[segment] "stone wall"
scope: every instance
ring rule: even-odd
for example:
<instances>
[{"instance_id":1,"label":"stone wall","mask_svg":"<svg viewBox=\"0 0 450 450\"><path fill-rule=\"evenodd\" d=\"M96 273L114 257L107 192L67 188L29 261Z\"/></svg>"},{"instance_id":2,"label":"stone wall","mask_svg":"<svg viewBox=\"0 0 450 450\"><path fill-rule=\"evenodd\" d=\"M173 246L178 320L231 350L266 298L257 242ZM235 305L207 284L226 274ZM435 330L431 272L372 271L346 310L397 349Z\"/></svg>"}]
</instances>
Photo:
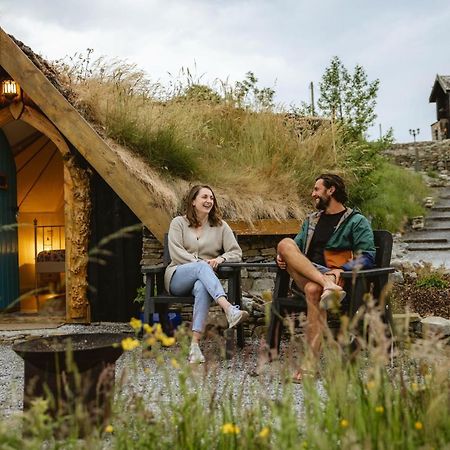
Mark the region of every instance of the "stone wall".
<instances>
[{"instance_id":1,"label":"stone wall","mask_svg":"<svg viewBox=\"0 0 450 450\"><path fill-rule=\"evenodd\" d=\"M238 241L243 251L243 260L250 262L264 262L273 261L276 255L276 245L284 236L239 236ZM264 269L243 269L241 273L242 277L242 288L244 292L253 295L260 296L266 291L272 291L274 286L275 272ZM144 227L143 238L143 253L141 265L154 265L162 263L163 247L152 234Z\"/></svg>"},{"instance_id":2,"label":"stone wall","mask_svg":"<svg viewBox=\"0 0 450 450\"><path fill-rule=\"evenodd\" d=\"M416 160L416 150L417 152L419 170L426 171L432 171L441 172L450 170L450 139L439 141L426 141L414 143L408 143L394 144L383 153L400 166L414 168Z\"/></svg>"}]
</instances>

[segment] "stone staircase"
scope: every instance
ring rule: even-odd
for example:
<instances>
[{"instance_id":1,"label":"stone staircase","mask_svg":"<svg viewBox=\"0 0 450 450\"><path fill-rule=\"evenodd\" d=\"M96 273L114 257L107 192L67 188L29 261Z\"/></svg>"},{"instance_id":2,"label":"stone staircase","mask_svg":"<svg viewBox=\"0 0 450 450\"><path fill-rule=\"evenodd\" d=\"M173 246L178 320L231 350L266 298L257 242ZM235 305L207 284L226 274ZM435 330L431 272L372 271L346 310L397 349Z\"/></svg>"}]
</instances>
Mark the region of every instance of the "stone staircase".
<instances>
[{"instance_id":1,"label":"stone staircase","mask_svg":"<svg viewBox=\"0 0 450 450\"><path fill-rule=\"evenodd\" d=\"M408 252L408 260L415 261L423 261L430 262L434 265L444 265L450 268L450 188L442 188L439 195L436 199L435 205L427 211L430 211L425 217L424 229L410 231L403 236L403 241L408 244L407 248Z\"/></svg>"}]
</instances>

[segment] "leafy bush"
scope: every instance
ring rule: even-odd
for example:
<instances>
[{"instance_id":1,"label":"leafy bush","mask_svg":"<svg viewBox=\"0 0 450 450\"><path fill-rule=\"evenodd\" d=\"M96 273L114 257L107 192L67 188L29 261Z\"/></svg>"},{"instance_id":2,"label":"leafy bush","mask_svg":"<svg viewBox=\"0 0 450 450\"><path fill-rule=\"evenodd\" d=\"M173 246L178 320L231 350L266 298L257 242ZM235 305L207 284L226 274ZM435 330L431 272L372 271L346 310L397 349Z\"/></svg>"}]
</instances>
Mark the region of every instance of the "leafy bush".
<instances>
[{"instance_id":1,"label":"leafy bush","mask_svg":"<svg viewBox=\"0 0 450 450\"><path fill-rule=\"evenodd\" d=\"M449 288L450 284L439 272L435 272L427 275L422 276L418 278L416 282L416 286L420 288L435 288L444 289Z\"/></svg>"}]
</instances>

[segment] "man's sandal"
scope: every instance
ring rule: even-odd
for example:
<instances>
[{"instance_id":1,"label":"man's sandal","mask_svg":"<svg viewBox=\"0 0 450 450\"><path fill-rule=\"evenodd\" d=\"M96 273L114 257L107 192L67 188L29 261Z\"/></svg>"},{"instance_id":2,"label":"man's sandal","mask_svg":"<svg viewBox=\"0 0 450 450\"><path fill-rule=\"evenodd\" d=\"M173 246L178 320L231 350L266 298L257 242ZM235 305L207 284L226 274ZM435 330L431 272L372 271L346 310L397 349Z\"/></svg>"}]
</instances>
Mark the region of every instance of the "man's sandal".
<instances>
[{"instance_id":1,"label":"man's sandal","mask_svg":"<svg viewBox=\"0 0 450 450\"><path fill-rule=\"evenodd\" d=\"M321 309L327 310L335 307L339 307L340 304L345 297L346 296L346 292L342 290L339 290L331 288L325 288L321 296L319 305Z\"/></svg>"}]
</instances>

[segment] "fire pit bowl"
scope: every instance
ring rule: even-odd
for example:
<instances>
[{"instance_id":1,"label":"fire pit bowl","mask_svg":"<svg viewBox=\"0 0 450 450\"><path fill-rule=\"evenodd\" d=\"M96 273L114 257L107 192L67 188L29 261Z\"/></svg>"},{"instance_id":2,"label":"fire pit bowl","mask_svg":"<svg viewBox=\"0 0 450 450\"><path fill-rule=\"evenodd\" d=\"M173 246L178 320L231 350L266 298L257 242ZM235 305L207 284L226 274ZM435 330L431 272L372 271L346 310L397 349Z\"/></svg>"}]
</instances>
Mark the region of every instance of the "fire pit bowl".
<instances>
[{"instance_id":1,"label":"fire pit bowl","mask_svg":"<svg viewBox=\"0 0 450 450\"><path fill-rule=\"evenodd\" d=\"M35 339L13 345L13 350L25 360L24 388L24 410L29 409L34 398L41 397L48 399L50 411L55 417L73 412L76 406L82 405L90 419L97 423L102 423L109 417L114 383L115 363L122 353L121 340L129 335L116 333L102 333L98 334L82 334L60 335Z\"/></svg>"}]
</instances>

